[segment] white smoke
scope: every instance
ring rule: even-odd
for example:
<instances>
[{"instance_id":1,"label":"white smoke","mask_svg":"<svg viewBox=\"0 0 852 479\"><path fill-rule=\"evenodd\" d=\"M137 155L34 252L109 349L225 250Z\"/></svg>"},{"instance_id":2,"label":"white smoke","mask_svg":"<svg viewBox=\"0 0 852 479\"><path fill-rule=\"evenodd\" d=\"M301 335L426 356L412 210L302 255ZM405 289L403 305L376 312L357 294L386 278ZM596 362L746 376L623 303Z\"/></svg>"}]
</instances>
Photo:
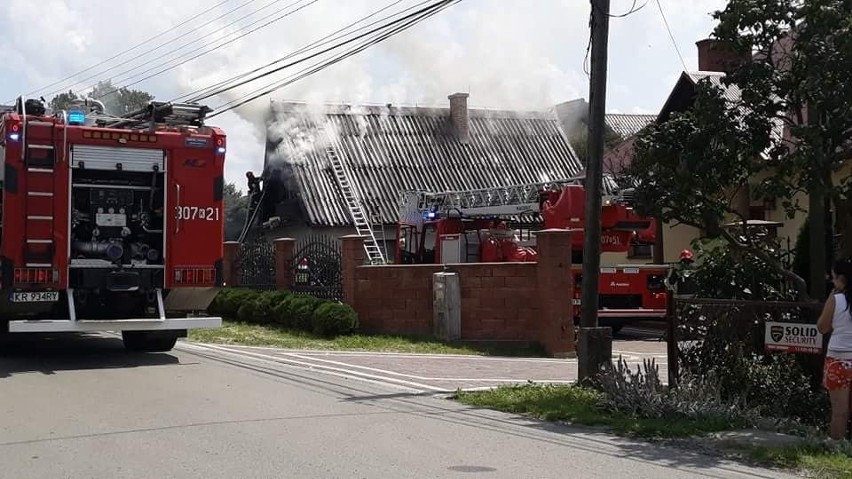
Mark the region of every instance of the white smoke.
<instances>
[{"instance_id":1,"label":"white smoke","mask_svg":"<svg viewBox=\"0 0 852 479\"><path fill-rule=\"evenodd\" d=\"M587 96L588 79L583 69L588 41L588 0L466 0L403 33L323 71L211 120L229 134L228 178L242 183L242 172L262 166L271 99L300 101L315 105L330 103L447 106L447 95L459 91L470 92L470 107L541 110L570 99ZM211 2L196 0L150 0L143 2L48 0L6 0L0 3L0 26L6 34L0 37L0 102L64 78L139 43L193 15L204 12L205 16L112 62L128 64L83 83L88 86L135 65L148 69L171 45L143 58L142 52L162 42L180 44L196 38L200 42L182 51L201 52L238 29L227 22L274 2L261 0L177 41L172 39L242 3L233 1L211 11ZM129 86L153 93L159 100L167 100L211 85L279 58L391 3L392 0L320 0L293 15L197 59L181 61L179 67ZM609 108L658 110L673 86L670 80L682 67L653 0L644 9L627 17L610 19ZM688 68L695 68L694 42L710 33L709 11L724 6L724 0L660 0ZM278 74L204 101L215 109L288 75ZM272 19L271 11L292 2L283 0L242 22L242 28L257 19ZM625 12L635 3L631 0L612 0L613 13ZM61 90L73 82L65 81L49 90ZM104 68L100 67L78 76L77 80ZM403 0L401 7L414 5L416 0Z\"/></svg>"}]
</instances>

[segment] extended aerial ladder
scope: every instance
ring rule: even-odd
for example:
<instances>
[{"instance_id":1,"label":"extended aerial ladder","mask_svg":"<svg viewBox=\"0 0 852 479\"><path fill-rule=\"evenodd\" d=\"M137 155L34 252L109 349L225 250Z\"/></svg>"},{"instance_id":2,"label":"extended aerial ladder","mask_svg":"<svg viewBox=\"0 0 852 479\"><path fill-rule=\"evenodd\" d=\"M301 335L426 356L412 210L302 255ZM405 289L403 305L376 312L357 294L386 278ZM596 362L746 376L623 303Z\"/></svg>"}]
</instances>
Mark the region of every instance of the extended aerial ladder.
<instances>
[{"instance_id":1,"label":"extended aerial ladder","mask_svg":"<svg viewBox=\"0 0 852 479\"><path fill-rule=\"evenodd\" d=\"M418 224L425 220L438 215L457 215L463 217L477 217L492 216L497 217L520 216L539 213L541 203L540 196L543 191L560 189L569 184L580 184L581 177L560 180L469 190L462 190L439 192L429 192L422 190L414 190L404 191L401 196L399 216L400 221L412 224Z\"/></svg>"}]
</instances>

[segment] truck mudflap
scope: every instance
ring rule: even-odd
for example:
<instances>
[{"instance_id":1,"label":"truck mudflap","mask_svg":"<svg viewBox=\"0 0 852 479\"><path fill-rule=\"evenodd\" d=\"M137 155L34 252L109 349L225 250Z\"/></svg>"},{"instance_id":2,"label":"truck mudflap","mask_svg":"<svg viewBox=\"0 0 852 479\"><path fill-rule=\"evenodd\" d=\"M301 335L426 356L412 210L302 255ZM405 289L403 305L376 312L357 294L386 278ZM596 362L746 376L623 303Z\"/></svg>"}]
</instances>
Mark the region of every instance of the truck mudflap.
<instances>
[{"instance_id":1,"label":"truck mudflap","mask_svg":"<svg viewBox=\"0 0 852 479\"><path fill-rule=\"evenodd\" d=\"M59 332L136 331L186 331L192 329L213 329L222 327L222 318L214 316L174 318L167 317L161 289L156 290L158 317L148 318L96 319L78 319L73 296L73 289L68 288L66 297L68 302L69 319L59 319L13 320L8 322L8 333L46 333ZM202 301L210 294L204 294Z\"/></svg>"}]
</instances>

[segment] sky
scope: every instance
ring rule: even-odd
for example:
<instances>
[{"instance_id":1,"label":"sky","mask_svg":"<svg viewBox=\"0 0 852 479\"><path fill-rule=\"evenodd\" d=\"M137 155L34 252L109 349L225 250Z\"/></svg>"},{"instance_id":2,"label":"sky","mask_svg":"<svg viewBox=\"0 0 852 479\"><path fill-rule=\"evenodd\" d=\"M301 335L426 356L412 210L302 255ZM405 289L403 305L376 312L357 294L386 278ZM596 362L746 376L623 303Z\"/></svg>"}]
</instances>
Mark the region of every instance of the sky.
<instances>
[{"instance_id":1,"label":"sky","mask_svg":"<svg viewBox=\"0 0 852 479\"><path fill-rule=\"evenodd\" d=\"M22 95L51 98L61 91L87 91L99 80L111 79L113 84L148 91L159 100L173 100L278 59L386 6L383 16L411 7L423 0L115 0L3 0L0 9L0 102ZM245 170L262 171L265 133L263 122L271 100L441 106L448 106L447 96L455 92L469 92L469 106L508 109L543 110L565 101L588 97L589 80L583 68L589 41L589 0L464 0L359 54L243 106L210 119L208 123L222 128L228 136L226 178L243 188ZM607 112L657 113L683 70L697 70L696 42L711 35L714 24L710 14L726 5L722 0L611 0L611 14L620 15L644 4L643 8L624 17L610 18L607 100ZM213 109L299 71L301 65L203 101Z\"/></svg>"}]
</instances>

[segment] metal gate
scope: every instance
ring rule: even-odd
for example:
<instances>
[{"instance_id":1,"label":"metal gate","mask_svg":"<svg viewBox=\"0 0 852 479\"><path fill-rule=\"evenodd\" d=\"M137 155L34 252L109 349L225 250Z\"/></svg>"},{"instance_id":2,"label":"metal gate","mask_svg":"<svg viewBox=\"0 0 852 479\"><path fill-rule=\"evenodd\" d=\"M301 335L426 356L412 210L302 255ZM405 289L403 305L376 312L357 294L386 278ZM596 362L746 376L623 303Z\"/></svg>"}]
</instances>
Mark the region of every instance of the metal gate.
<instances>
[{"instance_id":1,"label":"metal gate","mask_svg":"<svg viewBox=\"0 0 852 479\"><path fill-rule=\"evenodd\" d=\"M245 242L240 245L237 266L239 274L239 286L247 288L269 290L276 288L276 255L273 243L266 238L261 236Z\"/></svg>"},{"instance_id":2,"label":"metal gate","mask_svg":"<svg viewBox=\"0 0 852 479\"><path fill-rule=\"evenodd\" d=\"M293 254L288 265L291 289L296 292L302 293L325 299L336 301L343 301L342 272L342 248L338 240L322 235L313 235L305 238L296 244Z\"/></svg>"}]
</instances>

